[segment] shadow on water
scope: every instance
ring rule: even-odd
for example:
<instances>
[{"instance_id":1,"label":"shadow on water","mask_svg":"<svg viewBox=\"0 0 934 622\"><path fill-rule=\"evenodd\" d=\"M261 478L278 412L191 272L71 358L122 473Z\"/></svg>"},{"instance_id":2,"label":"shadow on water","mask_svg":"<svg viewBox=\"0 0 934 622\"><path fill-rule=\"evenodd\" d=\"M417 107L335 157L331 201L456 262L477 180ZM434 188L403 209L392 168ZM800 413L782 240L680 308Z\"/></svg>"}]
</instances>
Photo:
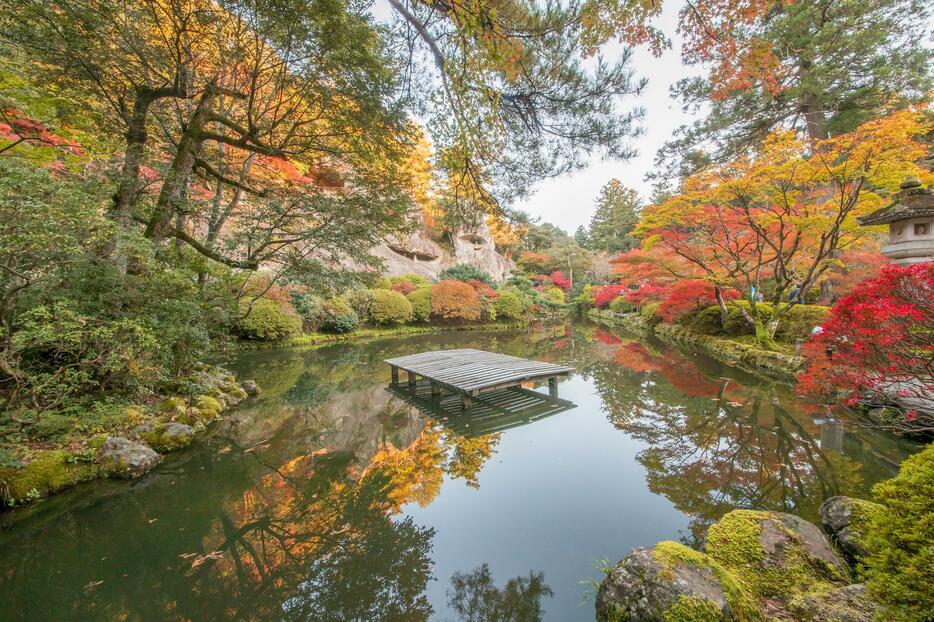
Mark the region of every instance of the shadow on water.
<instances>
[{"instance_id":1,"label":"shadow on water","mask_svg":"<svg viewBox=\"0 0 934 622\"><path fill-rule=\"evenodd\" d=\"M245 353L230 364L240 377L255 379L263 393L235 411L195 447L171 457L153 474L136 482L97 482L0 517L0 596L5 620L482 620L526 622L593 618L590 609L578 607L581 580L592 570L592 557L619 557L630 548L674 536L697 542L708 523L735 506L791 511L813 518L820 501L834 493L865 494L871 484L892 474L911 447L889 437L872 437L798 401L787 386L754 378L697 356L586 323L518 332L429 335L319 348ZM561 385L562 400L523 388L491 392L464 414L455 395L432 401L427 388L392 387L383 359L428 349L473 347L573 366L579 373Z\"/></svg>"}]
</instances>

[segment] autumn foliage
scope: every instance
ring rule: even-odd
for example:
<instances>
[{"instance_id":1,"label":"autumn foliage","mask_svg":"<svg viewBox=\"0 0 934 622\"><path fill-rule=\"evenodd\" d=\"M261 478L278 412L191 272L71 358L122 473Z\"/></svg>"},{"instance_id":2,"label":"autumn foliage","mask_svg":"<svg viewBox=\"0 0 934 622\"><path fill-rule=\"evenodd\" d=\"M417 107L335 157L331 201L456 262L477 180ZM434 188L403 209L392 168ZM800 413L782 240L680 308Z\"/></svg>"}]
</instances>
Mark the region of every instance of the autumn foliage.
<instances>
[{"instance_id":1,"label":"autumn foliage","mask_svg":"<svg viewBox=\"0 0 934 622\"><path fill-rule=\"evenodd\" d=\"M434 285L431 290L431 298L432 314L437 317L450 320L476 321L480 318L481 312L480 298L476 290L467 283L451 280L443 280Z\"/></svg>"},{"instance_id":2,"label":"autumn foliage","mask_svg":"<svg viewBox=\"0 0 934 622\"><path fill-rule=\"evenodd\" d=\"M708 282L700 280L685 280L677 283L672 286L657 311L657 315L667 322L675 322L691 312L717 304L714 286ZM727 292L726 298L738 298L738 292L734 291Z\"/></svg>"},{"instance_id":3,"label":"autumn foliage","mask_svg":"<svg viewBox=\"0 0 934 622\"><path fill-rule=\"evenodd\" d=\"M610 285L594 288L594 305L598 308L605 308L616 298L621 295L624 286L617 284L612 284Z\"/></svg>"},{"instance_id":4,"label":"autumn foliage","mask_svg":"<svg viewBox=\"0 0 934 622\"><path fill-rule=\"evenodd\" d=\"M843 401L848 407L861 403L885 405L898 401L908 405L903 416L881 424L892 429L934 430L934 414L910 407L934 396L934 262L905 267L888 266L876 277L862 282L833 308L822 332L807 344L805 352L809 364L808 371L799 377L799 386L806 395L829 402Z\"/></svg>"}]
</instances>

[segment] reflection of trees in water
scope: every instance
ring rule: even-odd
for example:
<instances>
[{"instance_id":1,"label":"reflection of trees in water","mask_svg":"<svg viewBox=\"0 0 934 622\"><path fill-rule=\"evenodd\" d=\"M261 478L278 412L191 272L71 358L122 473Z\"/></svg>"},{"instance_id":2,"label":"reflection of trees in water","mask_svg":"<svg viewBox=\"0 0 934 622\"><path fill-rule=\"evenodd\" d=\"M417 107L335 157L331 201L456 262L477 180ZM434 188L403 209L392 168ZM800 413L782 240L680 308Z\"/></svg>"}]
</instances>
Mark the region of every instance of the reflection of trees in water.
<instances>
[{"instance_id":1,"label":"reflection of trees in water","mask_svg":"<svg viewBox=\"0 0 934 622\"><path fill-rule=\"evenodd\" d=\"M597 334L604 356L587 367L603 400L609 419L615 426L649 444L637 457L646 468L649 488L669 498L681 510L695 517L694 531L696 537L708 523L736 506L787 511L814 518L821 501L829 495L857 492L862 486L859 465L841 454L822 450L817 438L818 428L785 387L773 384L746 385L731 379L708 375L689 358L674 352L658 353L645 343Z\"/></svg>"},{"instance_id":2,"label":"reflection of trees in water","mask_svg":"<svg viewBox=\"0 0 934 622\"><path fill-rule=\"evenodd\" d=\"M541 620L542 612L541 598L550 597L554 594L544 580L544 573L531 571L527 577L520 576L508 580L503 589L495 586L487 564L483 564L469 572L457 572L451 578L451 586L447 594L448 604L462 622L537 622Z\"/></svg>"}]
</instances>

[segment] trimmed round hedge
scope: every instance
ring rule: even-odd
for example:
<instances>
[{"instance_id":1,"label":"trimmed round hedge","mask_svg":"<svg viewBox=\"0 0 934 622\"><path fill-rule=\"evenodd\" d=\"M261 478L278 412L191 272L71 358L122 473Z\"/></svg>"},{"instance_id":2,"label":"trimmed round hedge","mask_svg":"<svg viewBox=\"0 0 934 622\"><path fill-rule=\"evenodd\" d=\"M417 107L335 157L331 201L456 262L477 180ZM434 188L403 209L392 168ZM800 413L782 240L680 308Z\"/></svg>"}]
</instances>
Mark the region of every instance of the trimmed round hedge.
<instances>
[{"instance_id":1,"label":"trimmed round hedge","mask_svg":"<svg viewBox=\"0 0 934 622\"><path fill-rule=\"evenodd\" d=\"M261 298L250 304L248 300L242 300L240 304L240 311L248 314L238 322L236 329L240 336L247 339L268 340L278 340L298 334L301 330L302 320L291 307L266 298Z\"/></svg>"},{"instance_id":2,"label":"trimmed round hedge","mask_svg":"<svg viewBox=\"0 0 934 622\"><path fill-rule=\"evenodd\" d=\"M412 305L404 295L394 291L378 289L371 291L372 299L369 310L370 321L378 325L387 325L400 324L411 321L413 313Z\"/></svg>"},{"instance_id":3,"label":"trimmed round hedge","mask_svg":"<svg viewBox=\"0 0 934 622\"><path fill-rule=\"evenodd\" d=\"M429 321L431 313L431 287L422 287L410 293L407 297L412 308L412 317L413 321L424 323Z\"/></svg>"}]
</instances>

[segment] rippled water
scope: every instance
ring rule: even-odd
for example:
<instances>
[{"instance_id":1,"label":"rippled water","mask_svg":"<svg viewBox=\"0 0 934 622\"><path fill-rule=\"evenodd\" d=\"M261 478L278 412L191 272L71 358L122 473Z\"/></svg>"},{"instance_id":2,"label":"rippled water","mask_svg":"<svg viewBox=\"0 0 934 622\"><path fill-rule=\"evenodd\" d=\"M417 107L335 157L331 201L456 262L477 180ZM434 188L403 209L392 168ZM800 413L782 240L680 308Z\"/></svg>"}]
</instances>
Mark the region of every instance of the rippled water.
<instances>
[{"instance_id":1,"label":"rippled water","mask_svg":"<svg viewBox=\"0 0 934 622\"><path fill-rule=\"evenodd\" d=\"M828 414L800 403L787 387L726 368L702 357L586 323L520 332L443 333L300 350L250 352L229 363L241 378L255 378L263 394L237 410L198 445L170 457L154 474L135 482L97 482L0 517L0 619L57 620L593 620L590 580L602 577L596 560L618 560L632 548L669 538L696 545L708 524L733 507L779 509L813 518L822 499L837 493L864 493L876 481L891 476L910 448L890 438L847 429ZM547 400L547 388L510 390L492 396L465 415L448 399L436 404L418 394L387 390L389 371L382 359L431 349L471 347L571 365L579 371L560 385L558 402Z\"/></svg>"}]
</instances>

